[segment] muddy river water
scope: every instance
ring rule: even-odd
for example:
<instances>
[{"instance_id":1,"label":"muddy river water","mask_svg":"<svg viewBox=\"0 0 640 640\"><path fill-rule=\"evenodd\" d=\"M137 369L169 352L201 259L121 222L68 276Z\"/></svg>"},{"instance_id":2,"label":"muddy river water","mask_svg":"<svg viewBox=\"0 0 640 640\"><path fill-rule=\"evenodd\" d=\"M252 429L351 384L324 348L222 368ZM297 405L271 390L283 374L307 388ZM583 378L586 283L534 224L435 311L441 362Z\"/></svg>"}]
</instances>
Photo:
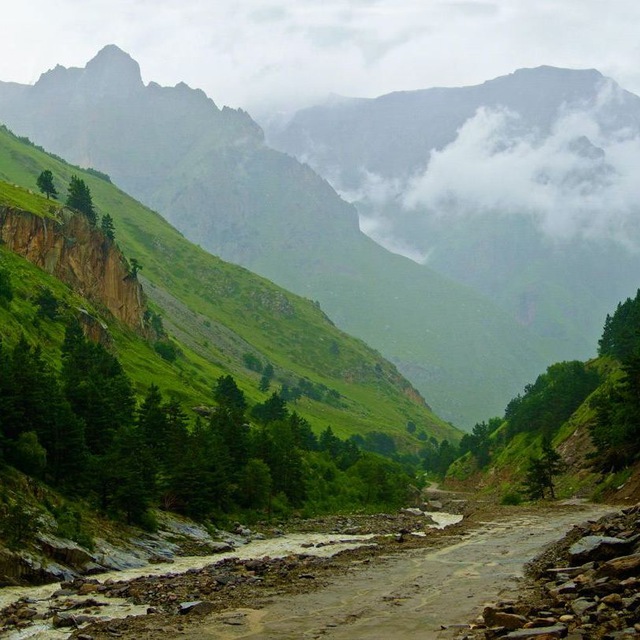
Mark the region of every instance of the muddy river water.
<instances>
[{"instance_id":1,"label":"muddy river water","mask_svg":"<svg viewBox=\"0 0 640 640\"><path fill-rule=\"evenodd\" d=\"M568 507L554 514L528 515L502 521L488 522L467 536L439 549L417 549L393 555L371 564L357 567L324 590L278 599L261 610L240 609L208 618L191 631L192 637L204 640L327 638L333 640L422 640L451 638L461 632L455 625L467 623L481 612L484 604L514 595L516 579L522 576L523 565L537 554L543 546L560 538L572 525L610 513L611 508L591 506L587 508Z\"/></svg>"},{"instance_id":2,"label":"muddy river water","mask_svg":"<svg viewBox=\"0 0 640 640\"><path fill-rule=\"evenodd\" d=\"M574 524L603 515L612 508L589 506L566 506L555 511L518 515L484 523L463 536L452 535L442 547L410 549L378 558L369 563L355 563L346 574L335 576L327 586L312 592L276 597L260 609L241 608L193 621L181 637L209 640L326 638L334 640L382 639L389 640L452 638L460 631L454 625L466 623L479 614L484 604L512 595L525 563L537 554L545 544L558 539ZM185 571L230 556L247 558L311 552L310 544L323 543L313 548L314 553L329 555L343 549L369 543L366 536L324 536L320 534L296 534L273 540L257 541L228 554L220 554L212 558L177 558L174 566L153 566L133 571L98 576L101 581L106 579L127 580L139 575ZM0 589L0 606L21 596L27 596L44 609L55 585L28 589ZM12 640L66 638L69 631L54 630L43 624L3 636ZM146 607L109 598L110 605L103 612L110 617L145 614ZM156 638L168 639L160 628Z\"/></svg>"}]
</instances>

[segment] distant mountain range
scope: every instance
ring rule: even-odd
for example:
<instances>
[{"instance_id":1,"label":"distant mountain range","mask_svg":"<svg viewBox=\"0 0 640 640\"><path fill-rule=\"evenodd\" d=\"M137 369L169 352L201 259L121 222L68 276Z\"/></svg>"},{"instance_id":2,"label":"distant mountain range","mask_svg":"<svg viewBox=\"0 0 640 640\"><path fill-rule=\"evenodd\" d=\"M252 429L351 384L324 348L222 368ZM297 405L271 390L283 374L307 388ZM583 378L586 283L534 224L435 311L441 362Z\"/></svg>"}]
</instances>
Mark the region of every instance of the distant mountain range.
<instances>
[{"instance_id":1,"label":"distant mountain range","mask_svg":"<svg viewBox=\"0 0 640 640\"><path fill-rule=\"evenodd\" d=\"M380 247L360 231L357 210L338 196L331 185L305 164L266 145L261 128L243 111L217 107L204 93L181 84L171 88L143 84L137 63L115 46L107 46L82 69L57 67L43 75L33 87L0 82L0 120L18 134L75 163L105 172L120 186L157 211L192 240L213 253L244 266L312 300L316 300L339 327L365 340L388 358L416 385L436 412L457 425L470 427L475 421L502 411L507 401L565 349L566 335L538 335L489 299L486 294Z\"/></svg>"},{"instance_id":2,"label":"distant mountain range","mask_svg":"<svg viewBox=\"0 0 640 640\"><path fill-rule=\"evenodd\" d=\"M394 93L374 99L331 97L326 103L297 112L285 125L268 129L268 143L308 163L358 208L362 228L380 243L488 296L514 319L554 343L555 359L590 357L606 313L640 285L640 186L635 175L640 162L640 99L595 70L575 70L543 67L526 69L470 87L429 89Z\"/></svg>"}]
</instances>

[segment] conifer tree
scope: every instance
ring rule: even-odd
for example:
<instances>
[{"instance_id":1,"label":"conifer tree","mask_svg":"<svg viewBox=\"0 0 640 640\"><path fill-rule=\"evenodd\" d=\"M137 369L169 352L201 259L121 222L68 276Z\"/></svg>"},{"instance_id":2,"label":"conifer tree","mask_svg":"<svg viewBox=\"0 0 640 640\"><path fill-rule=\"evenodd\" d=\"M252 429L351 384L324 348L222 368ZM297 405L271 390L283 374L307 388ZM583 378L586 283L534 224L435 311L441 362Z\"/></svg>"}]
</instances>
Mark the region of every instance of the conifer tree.
<instances>
[{"instance_id":1,"label":"conifer tree","mask_svg":"<svg viewBox=\"0 0 640 640\"><path fill-rule=\"evenodd\" d=\"M51 197L56 198L58 194L53 181L53 173L49 170L43 170L40 174L37 179L37 185L40 191L46 195L47 199Z\"/></svg>"},{"instance_id":2,"label":"conifer tree","mask_svg":"<svg viewBox=\"0 0 640 640\"><path fill-rule=\"evenodd\" d=\"M112 217L106 212L101 219L101 229L104 234L109 240L114 241L115 237L115 229Z\"/></svg>"},{"instance_id":3,"label":"conifer tree","mask_svg":"<svg viewBox=\"0 0 640 640\"><path fill-rule=\"evenodd\" d=\"M135 402L131 383L118 360L101 345L85 339L78 323L74 320L67 326L63 348L62 382L65 394L71 405L75 414L84 420L87 447L91 453L100 455L106 452L114 435L120 427L133 422Z\"/></svg>"},{"instance_id":4,"label":"conifer tree","mask_svg":"<svg viewBox=\"0 0 640 640\"><path fill-rule=\"evenodd\" d=\"M92 226L96 226L97 216L94 207L90 190L84 180L73 174L68 187L68 193L66 201L67 206L83 213L87 218Z\"/></svg>"}]
</instances>

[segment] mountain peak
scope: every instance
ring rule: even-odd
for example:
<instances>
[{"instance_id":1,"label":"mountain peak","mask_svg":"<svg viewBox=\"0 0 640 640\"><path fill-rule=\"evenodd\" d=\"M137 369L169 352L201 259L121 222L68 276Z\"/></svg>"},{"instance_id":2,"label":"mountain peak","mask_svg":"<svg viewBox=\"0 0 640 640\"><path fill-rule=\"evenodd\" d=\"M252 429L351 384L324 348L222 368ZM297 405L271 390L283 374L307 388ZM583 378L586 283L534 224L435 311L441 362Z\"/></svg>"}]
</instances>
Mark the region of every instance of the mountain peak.
<instances>
[{"instance_id":1,"label":"mountain peak","mask_svg":"<svg viewBox=\"0 0 640 640\"><path fill-rule=\"evenodd\" d=\"M572 69L543 65L538 67L528 68L521 68L508 75L502 76L486 81L483 86L493 86L503 84L533 88L546 87L550 90L565 92L578 89L588 90L599 85L606 78L597 69Z\"/></svg>"},{"instance_id":2,"label":"mountain peak","mask_svg":"<svg viewBox=\"0 0 640 640\"><path fill-rule=\"evenodd\" d=\"M136 88L143 85L139 64L128 54L114 44L109 44L102 48L95 57L88 62L85 68L85 75L103 89L114 87L120 90Z\"/></svg>"}]
</instances>

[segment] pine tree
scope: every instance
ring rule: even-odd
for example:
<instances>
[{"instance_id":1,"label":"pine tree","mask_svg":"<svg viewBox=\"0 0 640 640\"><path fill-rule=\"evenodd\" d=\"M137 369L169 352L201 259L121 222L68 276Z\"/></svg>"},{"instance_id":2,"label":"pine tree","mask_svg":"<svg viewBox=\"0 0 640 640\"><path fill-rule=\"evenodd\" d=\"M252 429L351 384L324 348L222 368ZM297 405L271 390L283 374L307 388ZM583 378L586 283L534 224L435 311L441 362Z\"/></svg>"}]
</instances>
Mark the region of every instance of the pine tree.
<instances>
[{"instance_id":1,"label":"pine tree","mask_svg":"<svg viewBox=\"0 0 640 640\"><path fill-rule=\"evenodd\" d=\"M229 456L221 437L198 420L193 429L184 440L183 456L173 466L167 481L167 490L171 495L175 505L179 510L192 517L202 519L208 516L214 511L229 508L231 486L228 477Z\"/></svg>"},{"instance_id":2,"label":"pine tree","mask_svg":"<svg viewBox=\"0 0 640 640\"><path fill-rule=\"evenodd\" d=\"M114 241L115 237L115 228L113 222L113 218L106 212L101 219L101 229L104 234L109 240Z\"/></svg>"},{"instance_id":3,"label":"pine tree","mask_svg":"<svg viewBox=\"0 0 640 640\"><path fill-rule=\"evenodd\" d=\"M73 321L67 326L63 348L62 380L65 396L69 401L75 414L84 420L87 447L91 453L100 455L106 452L114 435L122 426L133 423L135 404L132 385L118 360L101 345L85 339L77 321Z\"/></svg>"},{"instance_id":4,"label":"pine tree","mask_svg":"<svg viewBox=\"0 0 640 640\"><path fill-rule=\"evenodd\" d=\"M251 415L255 420L264 424L268 424L272 422L284 420L288 417L288 412L286 403L278 392L273 392L269 398L263 403L255 405L251 411Z\"/></svg>"},{"instance_id":5,"label":"pine tree","mask_svg":"<svg viewBox=\"0 0 640 640\"><path fill-rule=\"evenodd\" d=\"M237 418L244 417L244 413L247 407L246 400L244 394L238 387L234 379L231 375L219 377L213 390L213 398L220 408L226 410Z\"/></svg>"},{"instance_id":6,"label":"pine tree","mask_svg":"<svg viewBox=\"0 0 640 640\"><path fill-rule=\"evenodd\" d=\"M96 226L97 216L94 207L90 190L84 181L75 175L73 175L68 186L68 193L66 201L67 206L83 213L87 218L92 226Z\"/></svg>"},{"instance_id":7,"label":"pine tree","mask_svg":"<svg viewBox=\"0 0 640 640\"><path fill-rule=\"evenodd\" d=\"M40 173L37 179L37 185L40 191L46 194L47 200L51 197L56 198L58 194L53 181L53 173L49 170L45 170Z\"/></svg>"},{"instance_id":8,"label":"pine tree","mask_svg":"<svg viewBox=\"0 0 640 640\"><path fill-rule=\"evenodd\" d=\"M155 496L156 484L152 454L146 446L144 437L140 430L132 425L123 425L116 434L105 457L105 461L110 470L111 478L110 486L112 490L109 502L111 508L124 514L127 524L141 524Z\"/></svg>"}]
</instances>

